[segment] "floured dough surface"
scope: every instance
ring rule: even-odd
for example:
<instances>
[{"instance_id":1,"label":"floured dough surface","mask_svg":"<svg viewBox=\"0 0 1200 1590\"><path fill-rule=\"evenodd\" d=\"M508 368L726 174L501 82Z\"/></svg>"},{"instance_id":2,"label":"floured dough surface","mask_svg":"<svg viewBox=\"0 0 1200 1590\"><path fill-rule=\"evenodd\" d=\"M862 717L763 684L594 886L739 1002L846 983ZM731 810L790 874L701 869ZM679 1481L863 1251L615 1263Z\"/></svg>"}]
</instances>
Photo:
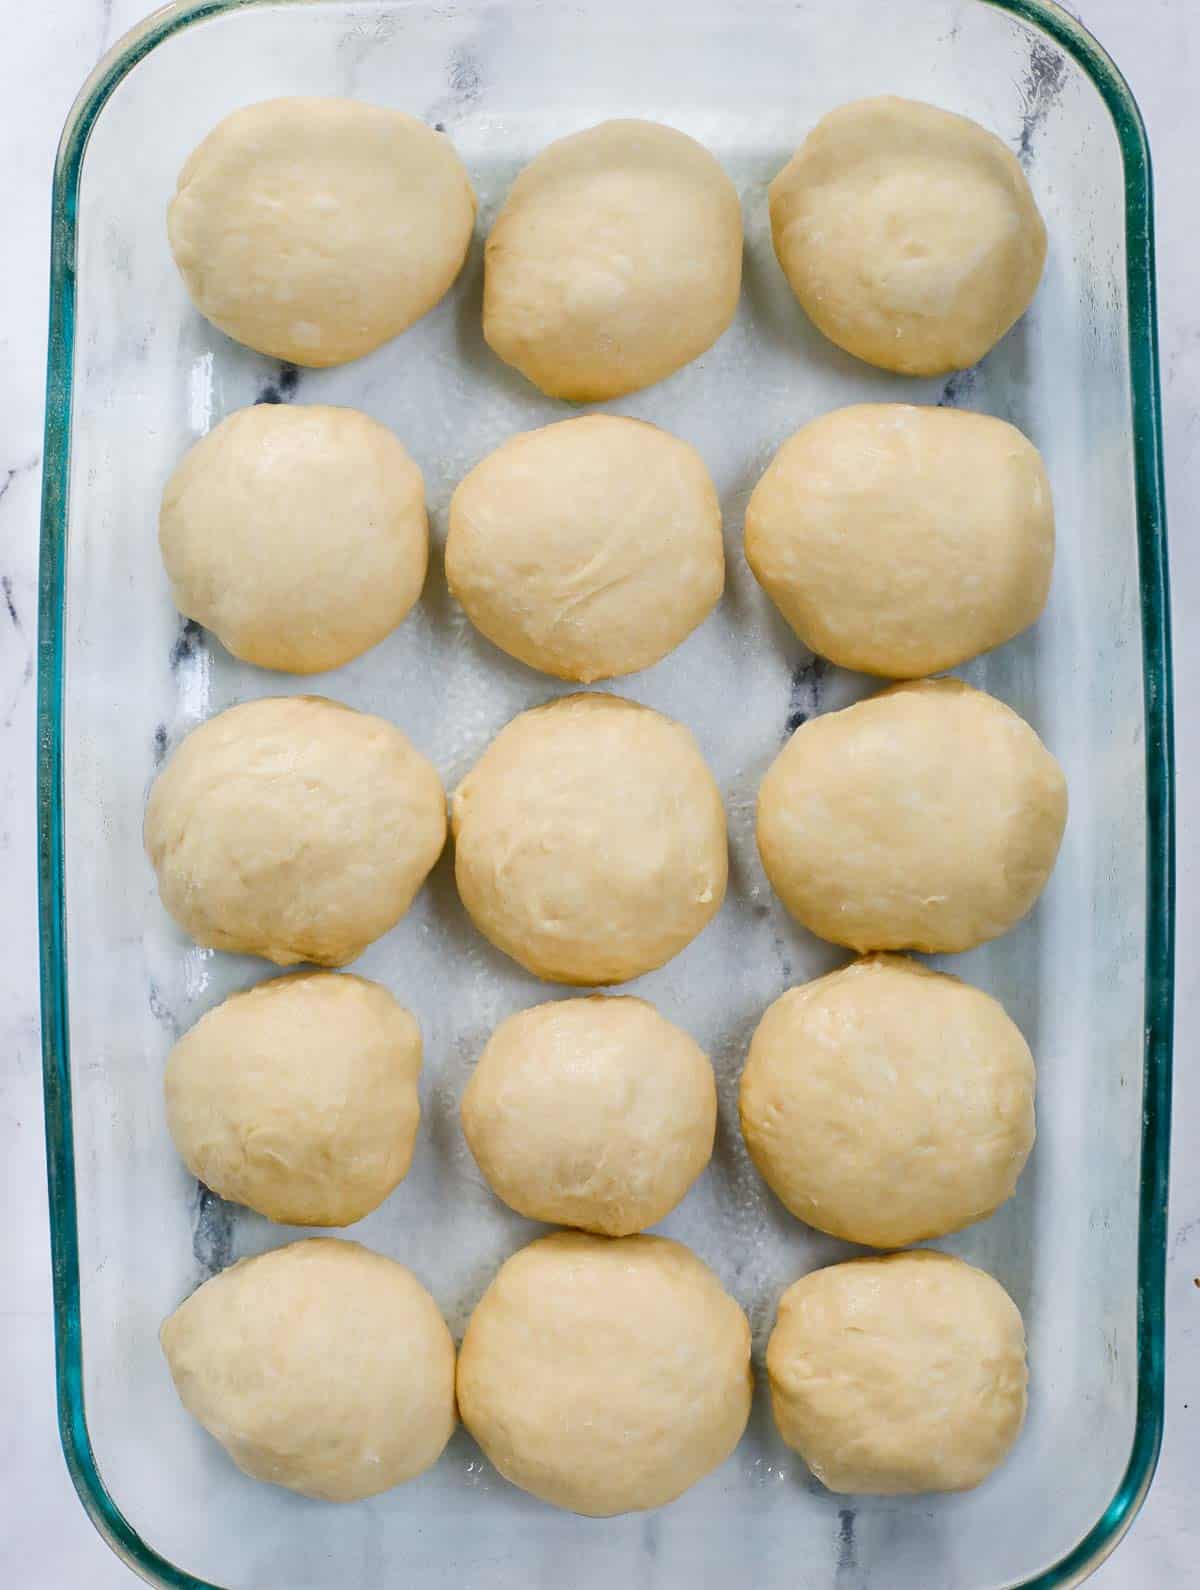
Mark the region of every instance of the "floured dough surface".
<instances>
[{"instance_id":1,"label":"floured dough surface","mask_svg":"<svg viewBox=\"0 0 1200 1590\"><path fill-rule=\"evenodd\" d=\"M358 1221L381 1203L409 1170L420 1116L417 1088L422 1059L421 1035L414 1017L381 985L352 975L321 972L273 979L231 996L203 1016L173 1047L165 1073L166 1118L175 1144L191 1172L220 1197L246 1205L273 1220L297 1225L342 1226Z\"/></svg>"},{"instance_id":2,"label":"floured dough surface","mask_svg":"<svg viewBox=\"0 0 1200 1590\"><path fill-rule=\"evenodd\" d=\"M614 415L587 415L513 437L475 467L453 493L445 569L451 590L477 629L502 649L527 665L581 683L631 673L655 663L678 645L715 608L724 584L724 556L719 499L702 459L693 447L653 425Z\"/></svg>"},{"instance_id":3,"label":"floured dough surface","mask_svg":"<svg viewBox=\"0 0 1200 1590\"><path fill-rule=\"evenodd\" d=\"M897 685L853 706L811 719L796 731L767 771L758 795L757 839L766 874L789 911L819 937L862 951L913 948L928 952L964 950L1005 933L1031 909L1053 868L1066 822L1067 792L1062 770L1030 726L1000 701L951 678Z\"/></svg>"},{"instance_id":4,"label":"floured dough surface","mask_svg":"<svg viewBox=\"0 0 1200 1590\"><path fill-rule=\"evenodd\" d=\"M492 943L534 974L551 981L593 986L624 981L664 964L694 939L721 907L727 883L728 856L725 814L719 791L688 729L651 709L608 695L582 693L521 713L500 732L453 796L451 813L458 891L474 923Z\"/></svg>"},{"instance_id":5,"label":"floured dough surface","mask_svg":"<svg viewBox=\"0 0 1200 1590\"><path fill-rule=\"evenodd\" d=\"M611 120L554 142L521 171L493 226L485 250L484 337L495 352L548 395L576 401L599 401L650 386L699 356L726 330L734 317L740 289L742 254L741 208L735 188L718 162L704 147L683 133L653 121Z\"/></svg>"},{"instance_id":6,"label":"floured dough surface","mask_svg":"<svg viewBox=\"0 0 1200 1590\"><path fill-rule=\"evenodd\" d=\"M1047 601L1054 556L1054 518L1049 482L1039 452L1014 426L989 416L952 409L895 404L864 404L837 410L811 422L784 442L751 496L745 519L745 554L756 576L806 646L840 666L893 678L918 677L950 667L1008 640L1034 622Z\"/></svg>"},{"instance_id":7,"label":"floured dough surface","mask_svg":"<svg viewBox=\"0 0 1200 1590\"><path fill-rule=\"evenodd\" d=\"M158 776L147 803L143 837L166 910L199 943L212 948L261 955L283 966L306 960L335 967L351 960L402 918L445 844L445 799L438 773L393 724L319 696L271 697L228 708L190 732Z\"/></svg>"},{"instance_id":8,"label":"floured dough surface","mask_svg":"<svg viewBox=\"0 0 1200 1590\"><path fill-rule=\"evenodd\" d=\"M982 358L1023 314L1035 294L1046 256L1046 230L1019 162L1001 140L970 119L915 101L888 96L852 102L825 115L769 187L769 202L774 251L808 318L835 344L873 365L908 374L931 375L969 367Z\"/></svg>"},{"instance_id":9,"label":"floured dough surface","mask_svg":"<svg viewBox=\"0 0 1200 1590\"><path fill-rule=\"evenodd\" d=\"M404 330L439 302L459 272L471 239L477 202L465 169L447 137L402 112L345 98L289 97L252 104L225 117L192 153L181 171L167 219L171 250L198 311L226 334L256 351L303 366L327 367L363 356Z\"/></svg>"},{"instance_id":10,"label":"floured dough surface","mask_svg":"<svg viewBox=\"0 0 1200 1590\"><path fill-rule=\"evenodd\" d=\"M680 1243L646 1235L611 1239L565 1231L538 1240L505 1261L469 1320L459 1359L458 1394L462 1420L499 1472L515 1485L557 1506L594 1517L663 1506L709 1473L732 1453L744 1431L751 1405L750 1331L746 1317L706 1265Z\"/></svg>"},{"instance_id":11,"label":"floured dough surface","mask_svg":"<svg viewBox=\"0 0 1200 1590\"><path fill-rule=\"evenodd\" d=\"M520 1012L501 1023L486 1045L462 1099L461 1116L467 1143L493 1191L519 1213L544 1222L577 1227L611 1236L625 1236L654 1224L674 1208L711 1159L718 1102L711 1063L693 1039L640 998L595 996L549 1002Z\"/></svg>"},{"instance_id":12,"label":"floured dough surface","mask_svg":"<svg viewBox=\"0 0 1200 1590\"><path fill-rule=\"evenodd\" d=\"M985 1273L947 1254L919 1251L841 1263L804 1276L784 1292L766 1355L773 1411L781 1435L828 1488L837 1493L886 1495L967 1490L979 1484L1005 1459L1020 1431L1025 1416L1027 1375L1024 1326L1018 1309L1001 1285Z\"/></svg>"},{"instance_id":13,"label":"floured dough surface","mask_svg":"<svg viewBox=\"0 0 1200 1590\"><path fill-rule=\"evenodd\" d=\"M954 1231L990 1214L1011 1195L1034 1142L1034 1064L1024 1037L997 1001L976 988L903 957L879 954L786 992L767 1009L752 1039L739 1090L742 1133L758 1170L790 1212L821 1231L864 1245L895 1248Z\"/></svg>"},{"instance_id":14,"label":"floured dough surface","mask_svg":"<svg viewBox=\"0 0 1200 1590\"><path fill-rule=\"evenodd\" d=\"M419 1474L437 1461L456 1424L454 1343L432 1297L406 1268L354 1242L315 1237L241 1261L206 1282L162 1324L160 1339L180 1400L246 1474L322 1500L345 1502L375 1495Z\"/></svg>"},{"instance_id":15,"label":"floured dough surface","mask_svg":"<svg viewBox=\"0 0 1200 1590\"><path fill-rule=\"evenodd\" d=\"M305 674L336 668L378 643L404 619L420 595L429 558L423 475L391 431L355 410L317 405L258 404L229 415L189 451L166 484L160 512L159 539L176 604L185 615L210 629L233 655L258 666Z\"/></svg>"}]
</instances>

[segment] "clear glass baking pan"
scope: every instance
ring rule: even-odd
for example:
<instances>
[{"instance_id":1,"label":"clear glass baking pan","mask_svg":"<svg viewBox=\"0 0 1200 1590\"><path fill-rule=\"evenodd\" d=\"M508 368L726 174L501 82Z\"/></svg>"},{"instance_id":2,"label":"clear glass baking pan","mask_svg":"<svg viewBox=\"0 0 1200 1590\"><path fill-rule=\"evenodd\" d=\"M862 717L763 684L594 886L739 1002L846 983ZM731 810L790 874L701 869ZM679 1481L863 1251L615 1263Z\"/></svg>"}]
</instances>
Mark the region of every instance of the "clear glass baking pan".
<instances>
[{"instance_id":1,"label":"clear glass baking pan","mask_svg":"<svg viewBox=\"0 0 1200 1590\"><path fill-rule=\"evenodd\" d=\"M102 61L70 114L56 166L41 586L39 796L44 1059L61 1431L83 1505L117 1553L153 1584L233 1590L372 1590L386 1586L688 1590L972 1590L1076 1584L1114 1546L1149 1486L1160 1435L1172 977L1171 737L1165 532L1161 488L1149 157L1137 109L1113 64L1075 22L1045 0L673 0L485 0L370 4L208 0L158 11ZM509 715L563 688L502 657L466 627L447 595L439 556L449 492L468 467L509 433L566 414L489 355L480 335L481 239L515 170L549 139L615 114L660 118L694 134L718 154L745 196L746 284L736 325L701 361L613 408L662 423L700 447L724 497L731 577L720 611L670 659L617 687L693 726L729 803L733 865L731 895L717 922L678 959L637 986L709 1048L720 1076L721 1122L713 1167L662 1228L694 1244L749 1309L760 1359L779 1291L800 1272L849 1251L784 1216L750 1170L736 1130L735 1085L750 1031L770 998L838 959L788 920L767 889L752 842L753 795L789 726L869 688L805 655L760 594L739 553L744 500L777 443L810 416L854 399L902 398L977 407L1017 422L1045 451L1058 505L1059 557L1049 610L1036 629L965 671L1031 719L1066 766L1073 804L1061 861L1042 903L1017 932L953 964L1008 1003L1040 1060L1040 1137L1016 1198L991 1220L944 1244L997 1273L1026 1313L1032 1365L1031 1417L1011 1461L976 1493L932 1499L848 1499L823 1492L775 1436L761 1385L748 1436L728 1464L667 1510L599 1522L556 1513L500 1482L462 1431L434 1471L389 1495L341 1510L256 1484L239 1473L178 1405L155 1341L159 1320L211 1270L290 1234L211 1198L187 1178L168 1141L161 1102L161 1064L175 1036L228 991L268 975L267 966L191 947L162 913L139 843L143 801L156 767L192 724L235 699L312 687L396 719L454 784ZM461 279L441 307L389 347L344 369L296 373L232 345L192 312L168 255L163 213L184 155L221 116L242 103L284 93L344 94L403 107L447 128L482 198L477 240ZM1049 225L1050 262L1033 310L978 369L942 382L901 379L857 365L808 328L772 259L764 187L814 120L838 102L883 91L927 99L983 120L1020 152ZM155 544L162 482L187 446L224 414L253 399L348 402L392 424L426 471L436 550L424 601L398 633L357 663L316 682L265 674L236 663L173 611ZM468 928L444 860L410 916L357 963L415 1008L426 1036L422 1134L410 1178L355 1234L409 1264L431 1286L457 1334L491 1272L534 1228L498 1207L476 1175L457 1125L457 1098L486 1034L501 1016L550 993L495 954Z\"/></svg>"}]
</instances>

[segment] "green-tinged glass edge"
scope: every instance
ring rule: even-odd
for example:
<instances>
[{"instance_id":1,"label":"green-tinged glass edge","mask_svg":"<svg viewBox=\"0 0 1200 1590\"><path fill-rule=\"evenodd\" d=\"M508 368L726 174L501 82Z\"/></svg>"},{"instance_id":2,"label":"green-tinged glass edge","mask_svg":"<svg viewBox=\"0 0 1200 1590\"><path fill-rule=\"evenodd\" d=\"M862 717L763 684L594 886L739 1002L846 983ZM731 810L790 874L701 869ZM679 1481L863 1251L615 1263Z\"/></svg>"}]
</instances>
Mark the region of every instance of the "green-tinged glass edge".
<instances>
[{"instance_id":1,"label":"green-tinged glass edge","mask_svg":"<svg viewBox=\"0 0 1200 1590\"><path fill-rule=\"evenodd\" d=\"M1138 1254L1137 1354L1138 1384L1134 1438L1124 1477L1109 1504L1088 1533L1057 1563L1008 1590L1064 1590L1082 1582L1110 1554L1132 1522L1151 1484L1161 1443L1163 1416L1166 1251L1174 963L1174 770L1168 569L1162 464L1151 165L1144 127L1136 102L1114 63L1085 29L1051 0L979 0L1041 31L1071 56L1092 82L1113 118L1125 175L1128 326L1143 645L1147 797L1147 891L1143 1119ZM85 1510L114 1553L150 1584L175 1590L223 1590L168 1563L134 1531L103 1484L92 1450L85 1416L64 920L62 761L63 626L76 289L77 207L81 170L88 139L105 103L126 75L164 40L199 21L274 0L178 0L147 17L106 55L84 84L63 128L53 180L49 326L39 582L38 683L38 883L43 1067L59 1428L67 1467Z\"/></svg>"}]
</instances>

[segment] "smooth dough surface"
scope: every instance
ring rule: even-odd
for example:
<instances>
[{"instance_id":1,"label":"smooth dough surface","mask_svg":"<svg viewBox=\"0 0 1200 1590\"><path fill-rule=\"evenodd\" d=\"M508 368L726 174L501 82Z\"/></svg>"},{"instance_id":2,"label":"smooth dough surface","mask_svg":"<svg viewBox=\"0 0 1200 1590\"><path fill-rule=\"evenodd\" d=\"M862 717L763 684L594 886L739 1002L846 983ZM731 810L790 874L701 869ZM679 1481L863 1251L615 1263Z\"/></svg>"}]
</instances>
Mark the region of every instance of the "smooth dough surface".
<instances>
[{"instance_id":1,"label":"smooth dough surface","mask_svg":"<svg viewBox=\"0 0 1200 1590\"><path fill-rule=\"evenodd\" d=\"M549 395L576 401L599 401L650 386L699 356L726 330L733 318L740 290L742 254L741 208L735 188L715 158L693 138L654 121L612 120L554 142L521 171L492 228L485 250L484 336L494 351Z\"/></svg>"},{"instance_id":2,"label":"smooth dough surface","mask_svg":"<svg viewBox=\"0 0 1200 1590\"><path fill-rule=\"evenodd\" d=\"M420 595L429 558L423 475L391 431L355 410L317 405L258 404L230 415L190 450L168 481L160 509L159 540L177 608L213 632L233 655L258 666L305 674L336 668L375 645L403 620Z\"/></svg>"},{"instance_id":3,"label":"smooth dough surface","mask_svg":"<svg viewBox=\"0 0 1200 1590\"><path fill-rule=\"evenodd\" d=\"M144 839L166 910L200 945L263 956L282 966L306 961L335 966L348 962L403 917L445 844L445 797L436 770L391 723L318 696L268 698L231 707L192 730L155 781L146 809Z\"/></svg>"},{"instance_id":4,"label":"smooth dough surface","mask_svg":"<svg viewBox=\"0 0 1200 1590\"><path fill-rule=\"evenodd\" d=\"M588 415L515 436L477 465L456 488L450 508L445 570L451 590L477 629L512 657L561 678L586 683L647 668L677 646L713 610L724 586L724 555L719 498L702 460L690 445L646 422L607 415Z\"/></svg>"},{"instance_id":5,"label":"smooth dough surface","mask_svg":"<svg viewBox=\"0 0 1200 1590\"><path fill-rule=\"evenodd\" d=\"M871 364L903 373L929 375L970 367L983 357L1025 312L1037 288L1046 257L1046 230L1019 162L998 137L968 119L916 101L884 96L846 104L823 118L768 188L774 251L808 318L835 344Z\"/></svg>"},{"instance_id":6,"label":"smooth dough surface","mask_svg":"<svg viewBox=\"0 0 1200 1590\"><path fill-rule=\"evenodd\" d=\"M423 1055L417 1021L382 985L351 975L320 972L274 979L232 996L203 1016L173 1047L165 1073L166 1118L176 1146L192 1174L223 1198L245 1205L274 1220L296 1225L343 1226L361 1219L383 1201L409 1170L420 1116L417 1085Z\"/></svg>"},{"instance_id":7,"label":"smooth dough surface","mask_svg":"<svg viewBox=\"0 0 1200 1590\"><path fill-rule=\"evenodd\" d=\"M469 915L486 938L528 970L547 980L593 986L624 981L662 965L692 941L720 909L729 868L725 816L719 791L688 729L653 710L607 694L571 695L518 715L497 736L453 796L451 811L458 890Z\"/></svg>"},{"instance_id":8,"label":"smooth dough surface","mask_svg":"<svg viewBox=\"0 0 1200 1590\"><path fill-rule=\"evenodd\" d=\"M538 1240L504 1262L469 1321L460 1354L457 1392L463 1421L495 1467L510 1482L556 1506L593 1517L657 1507L673 1500L730 1456L744 1431L751 1405L750 1330L745 1314L708 1268L682 1244L649 1235L612 1239L565 1231Z\"/></svg>"},{"instance_id":9,"label":"smooth dough surface","mask_svg":"<svg viewBox=\"0 0 1200 1590\"><path fill-rule=\"evenodd\" d=\"M317 1498L341 1503L375 1495L425 1471L438 1459L455 1426L455 1354L451 1335L432 1297L406 1268L352 1241L313 1237L236 1263L200 1286L161 1326L160 1339L180 1401L247 1475Z\"/></svg>"},{"instance_id":10,"label":"smooth dough surface","mask_svg":"<svg viewBox=\"0 0 1200 1590\"><path fill-rule=\"evenodd\" d=\"M1011 1195L1034 1142L1034 1063L1021 1033L997 1001L974 987L901 956L873 956L785 993L768 1008L753 1037L740 1086L740 1120L752 1159L774 1192L793 1214L820 1230L856 1243L887 1249L942 1235L986 1217Z\"/></svg>"},{"instance_id":11,"label":"smooth dough surface","mask_svg":"<svg viewBox=\"0 0 1200 1590\"><path fill-rule=\"evenodd\" d=\"M470 179L447 137L397 110L340 98L290 97L253 104L227 115L194 150L181 171L167 219L170 247L196 308L219 329L252 349L302 366L323 367L359 358L400 333L439 302L461 269L473 231L476 203Z\"/></svg>"},{"instance_id":12,"label":"smooth dough surface","mask_svg":"<svg viewBox=\"0 0 1200 1590\"><path fill-rule=\"evenodd\" d=\"M817 936L861 951L911 948L927 952L964 950L1005 933L1031 909L1054 866L1066 821L1067 793L1062 770L1030 726L1003 703L952 678L899 684L853 706L811 719L796 731L767 771L758 795L757 840L766 875L790 912Z\"/></svg>"},{"instance_id":13,"label":"smooth dough surface","mask_svg":"<svg viewBox=\"0 0 1200 1590\"><path fill-rule=\"evenodd\" d=\"M1026 1343L1021 1313L1000 1284L987 1274L951 1256L924 1250L837 1264L802 1277L783 1294L766 1355L773 1411L781 1435L829 1490L840 1493L885 1495L967 1490L981 1483L1006 1457L1021 1430L1026 1408Z\"/></svg>"},{"instance_id":14,"label":"smooth dough surface","mask_svg":"<svg viewBox=\"0 0 1200 1590\"><path fill-rule=\"evenodd\" d=\"M595 996L550 1002L519 1012L500 1024L485 1048L461 1101L462 1124L470 1149L494 1193L528 1218L618 1236L635 1233L663 1218L681 1199L711 1159L718 1102L711 1063L693 1039L639 998Z\"/></svg>"},{"instance_id":15,"label":"smooth dough surface","mask_svg":"<svg viewBox=\"0 0 1200 1590\"><path fill-rule=\"evenodd\" d=\"M1047 599L1054 557L1054 518L1049 484L1039 452L1015 427L992 417L958 410L897 404L865 404L837 410L808 424L783 444L751 496L745 518L745 551L752 570L805 645L842 667L895 678L919 677L957 664L1012 638L1039 617Z\"/></svg>"}]
</instances>

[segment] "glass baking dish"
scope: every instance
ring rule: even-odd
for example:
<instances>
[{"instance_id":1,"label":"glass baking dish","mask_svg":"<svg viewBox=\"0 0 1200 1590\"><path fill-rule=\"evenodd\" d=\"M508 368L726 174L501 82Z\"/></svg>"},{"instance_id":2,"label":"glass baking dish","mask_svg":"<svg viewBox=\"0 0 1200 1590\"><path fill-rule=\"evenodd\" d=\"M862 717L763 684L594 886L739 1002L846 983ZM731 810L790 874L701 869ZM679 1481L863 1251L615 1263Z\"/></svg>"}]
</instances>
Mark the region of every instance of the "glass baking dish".
<instances>
[{"instance_id":1,"label":"glass baking dish","mask_svg":"<svg viewBox=\"0 0 1200 1590\"><path fill-rule=\"evenodd\" d=\"M533 1585L968 1590L1076 1584L1114 1547L1148 1489L1160 1437L1172 975L1172 770L1165 529L1162 511L1149 156L1136 106L1115 68L1079 25L1045 0L689 0L473 0L469 3L207 1L158 11L101 62L70 113L56 167L41 584L39 790L44 1059L61 1432L69 1467L86 1509L112 1547L152 1584L236 1590ZM663 423L700 447L723 493L731 578L723 607L677 654L616 688L688 721L715 769L730 808L732 894L717 923L678 959L636 986L708 1047L720 1077L721 1121L713 1167L662 1229L692 1243L749 1309L760 1363L779 1291L800 1272L850 1251L783 1216L749 1168L736 1128L735 1084L750 1031L770 998L839 958L788 920L764 883L751 834L755 788L790 726L870 688L808 657L772 613L740 557L740 524L747 493L779 441L812 414L867 397L958 404L1013 419L1045 452L1058 504L1059 554L1049 611L1035 630L963 671L1029 716L1065 765L1073 803L1063 854L1043 902L1018 931L952 964L1006 1001L1039 1057L1039 1142L1015 1199L992 1219L943 1244L994 1271L1026 1312L1032 1365L1030 1421L1010 1462L978 1492L955 1497L853 1499L826 1494L775 1436L761 1383L747 1438L725 1466L667 1510L597 1522L554 1512L500 1482L462 1431L430 1474L374 1501L336 1510L245 1479L180 1409L156 1344L158 1321L212 1270L291 1235L198 1189L173 1154L161 1110L161 1064L175 1036L228 991L268 975L267 966L190 946L162 913L139 841L144 797L157 765L193 723L238 698L314 688L396 719L454 784L511 713L563 689L500 655L468 629L446 594L439 555L449 491L468 467L509 433L566 414L489 355L480 337L481 239L515 170L549 139L615 114L665 119L714 149L743 192L747 235L745 289L736 325L706 356L659 386L608 407ZM283 93L346 94L406 108L447 129L478 183L482 216L468 266L446 302L395 343L344 369L298 373L232 345L192 312L167 252L163 211L186 152L237 105ZM979 118L1020 152L1049 225L1050 262L1033 310L978 369L938 382L890 377L846 358L808 328L773 262L764 187L817 116L843 100L884 91L926 99ZM348 402L393 425L426 472L436 549L424 600L399 633L338 674L309 682L243 668L174 612L156 549L156 499L181 452L226 412L255 399ZM457 1334L491 1272L534 1228L498 1207L476 1175L457 1125L457 1098L485 1036L500 1017L549 993L489 950L466 924L444 859L409 917L358 962L416 1010L426 1039L422 1132L410 1178L355 1234L409 1264L432 1288Z\"/></svg>"}]
</instances>

